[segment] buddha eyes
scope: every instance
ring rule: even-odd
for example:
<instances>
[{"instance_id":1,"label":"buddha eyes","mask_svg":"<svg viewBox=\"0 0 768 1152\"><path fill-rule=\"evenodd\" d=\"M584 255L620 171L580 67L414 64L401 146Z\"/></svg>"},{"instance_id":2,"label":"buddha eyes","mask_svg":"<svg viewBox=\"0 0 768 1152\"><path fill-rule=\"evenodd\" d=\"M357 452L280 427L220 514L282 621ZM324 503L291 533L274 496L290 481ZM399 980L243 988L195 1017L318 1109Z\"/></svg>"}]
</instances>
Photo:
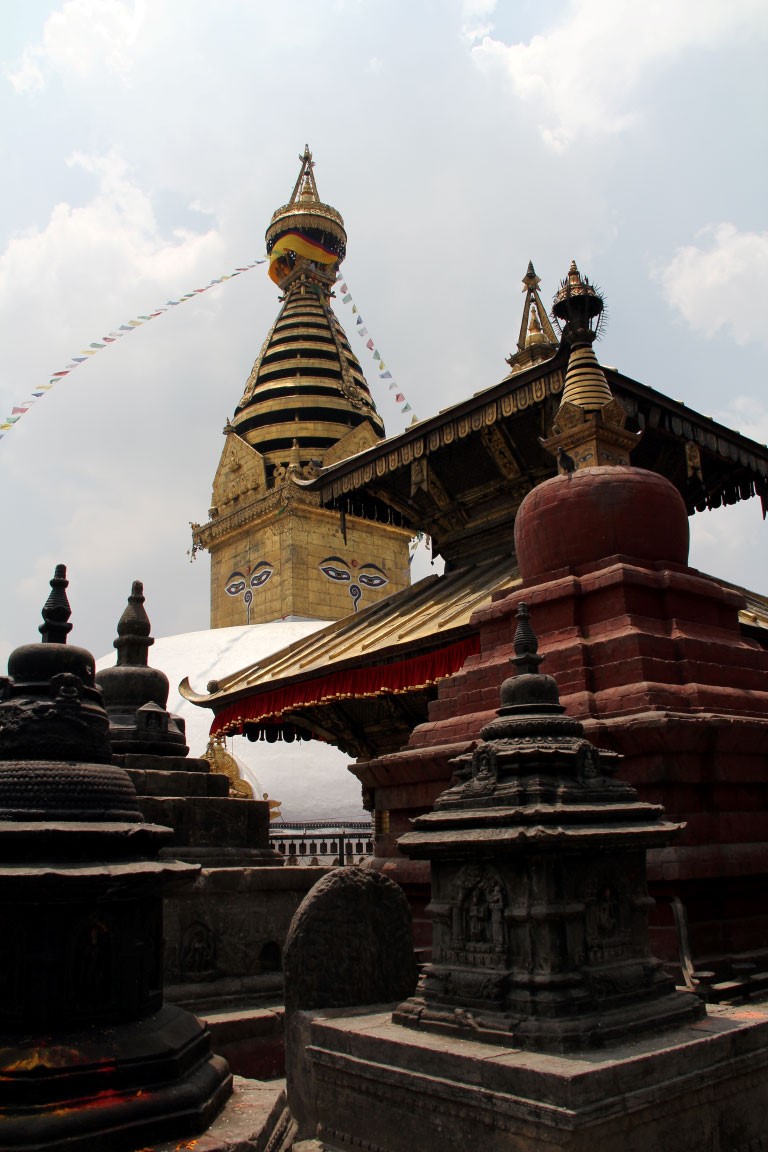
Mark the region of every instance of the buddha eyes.
<instances>
[{"instance_id":1,"label":"buddha eyes","mask_svg":"<svg viewBox=\"0 0 768 1152\"><path fill-rule=\"evenodd\" d=\"M388 580L385 576L373 573L367 573L361 572L358 576L358 582L365 587L374 588L378 588L388 583Z\"/></svg>"},{"instance_id":2,"label":"buddha eyes","mask_svg":"<svg viewBox=\"0 0 768 1152\"><path fill-rule=\"evenodd\" d=\"M320 566L322 572L330 579L337 581L345 581L347 582L351 580L351 573L347 570L341 569L330 564L326 564Z\"/></svg>"},{"instance_id":3,"label":"buddha eyes","mask_svg":"<svg viewBox=\"0 0 768 1152\"><path fill-rule=\"evenodd\" d=\"M273 567L265 562L260 562L252 573L248 577L245 573L238 571L234 572L229 576L225 586L226 593L233 597L239 596L245 592L246 597L252 598L250 589L257 589L263 586L271 577L274 571Z\"/></svg>"}]
</instances>

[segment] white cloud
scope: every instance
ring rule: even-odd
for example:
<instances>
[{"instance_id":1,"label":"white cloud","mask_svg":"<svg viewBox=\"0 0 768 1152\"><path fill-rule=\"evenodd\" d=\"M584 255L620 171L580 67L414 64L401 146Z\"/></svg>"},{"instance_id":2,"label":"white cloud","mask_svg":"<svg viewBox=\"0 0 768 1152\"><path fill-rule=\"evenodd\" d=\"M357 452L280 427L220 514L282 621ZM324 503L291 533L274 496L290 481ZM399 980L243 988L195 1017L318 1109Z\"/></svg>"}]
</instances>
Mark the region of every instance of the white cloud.
<instances>
[{"instance_id":1,"label":"white cloud","mask_svg":"<svg viewBox=\"0 0 768 1152\"><path fill-rule=\"evenodd\" d=\"M490 35L493 26L490 19L496 7L496 0L463 0L461 10L462 34L470 43L474 44Z\"/></svg>"},{"instance_id":2,"label":"white cloud","mask_svg":"<svg viewBox=\"0 0 768 1152\"><path fill-rule=\"evenodd\" d=\"M710 337L723 328L740 344L756 341L768 342L768 331L765 325L765 303L768 298L768 233L741 232L730 222L704 228L697 236L703 243L679 248L666 268L656 270L655 274L661 282L664 296L694 330Z\"/></svg>"},{"instance_id":3,"label":"white cloud","mask_svg":"<svg viewBox=\"0 0 768 1152\"><path fill-rule=\"evenodd\" d=\"M105 69L127 81L131 69L132 53L144 20L146 0L68 0L61 8L50 15L45 23L41 42L27 47L16 65L6 69L6 76L19 94L41 90L45 85L44 65L62 74L72 74L83 79Z\"/></svg>"},{"instance_id":4,"label":"white cloud","mask_svg":"<svg viewBox=\"0 0 768 1152\"><path fill-rule=\"evenodd\" d=\"M42 90L45 85L45 79L38 62L42 52L39 47L34 46L26 49L17 63L12 68L6 67L5 74L17 93L24 94Z\"/></svg>"},{"instance_id":5,"label":"white cloud","mask_svg":"<svg viewBox=\"0 0 768 1152\"><path fill-rule=\"evenodd\" d=\"M39 307L52 306L71 279L72 270L76 268L79 291L93 300L108 292L110 284L149 278L162 285L172 277L179 285L185 285L200 261L216 254L220 247L220 235L213 230L200 234L176 230L170 240L161 235L149 195L132 181L122 156L112 152L102 157L76 153L67 162L92 174L99 181L98 193L80 208L62 202L55 206L45 228L30 230L11 239L0 259L0 302L9 310L21 299L27 306L26 292L35 295Z\"/></svg>"},{"instance_id":6,"label":"white cloud","mask_svg":"<svg viewBox=\"0 0 768 1152\"><path fill-rule=\"evenodd\" d=\"M649 0L639 5L630 0L573 0L563 21L547 33L535 36L527 43L507 44L487 34L471 51L478 65L504 67L517 98L535 104L542 136L553 149L564 149L577 138L618 133L632 125L639 115L631 100L656 66L671 63L693 49L721 46L724 38L760 24L765 32L768 11L761 0L733 0L727 5L718 0ZM482 0L472 6L483 10Z\"/></svg>"}]
</instances>

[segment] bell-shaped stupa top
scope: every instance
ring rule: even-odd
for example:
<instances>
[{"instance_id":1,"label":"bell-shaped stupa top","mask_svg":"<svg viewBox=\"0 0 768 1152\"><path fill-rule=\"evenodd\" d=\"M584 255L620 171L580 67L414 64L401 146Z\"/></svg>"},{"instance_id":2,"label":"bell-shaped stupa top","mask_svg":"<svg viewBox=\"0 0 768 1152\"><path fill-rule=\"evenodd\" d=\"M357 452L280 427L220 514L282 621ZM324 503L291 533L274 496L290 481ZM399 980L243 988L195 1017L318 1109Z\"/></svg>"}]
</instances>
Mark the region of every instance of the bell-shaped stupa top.
<instances>
[{"instance_id":1,"label":"bell-shaped stupa top","mask_svg":"<svg viewBox=\"0 0 768 1152\"><path fill-rule=\"evenodd\" d=\"M43 608L42 641L18 647L9 657L7 678L0 678L0 760L68 760L108 764L111 756L107 733L107 721L94 674L94 658L89 651L66 643L71 611L66 592L68 584L65 565L59 564L50 583L51 592Z\"/></svg>"},{"instance_id":2,"label":"bell-shaped stupa top","mask_svg":"<svg viewBox=\"0 0 768 1152\"><path fill-rule=\"evenodd\" d=\"M187 751L183 721L166 710L170 682L161 670L148 666L148 649L155 642L150 634L151 625L144 606L143 583L137 580L133 582L130 597L117 625L118 637L113 643L118 653L116 666L102 670L96 675L109 718L112 749L115 754L134 753L185 756Z\"/></svg>"}]
</instances>

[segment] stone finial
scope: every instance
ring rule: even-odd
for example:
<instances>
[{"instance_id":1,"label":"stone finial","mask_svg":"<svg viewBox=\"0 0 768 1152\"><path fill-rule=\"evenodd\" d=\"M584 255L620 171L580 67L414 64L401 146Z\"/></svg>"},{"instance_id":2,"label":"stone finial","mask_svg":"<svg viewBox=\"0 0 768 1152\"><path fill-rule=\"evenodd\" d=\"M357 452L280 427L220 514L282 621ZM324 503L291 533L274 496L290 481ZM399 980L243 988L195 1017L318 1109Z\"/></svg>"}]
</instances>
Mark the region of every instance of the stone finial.
<instances>
[{"instance_id":1,"label":"stone finial","mask_svg":"<svg viewBox=\"0 0 768 1152\"><path fill-rule=\"evenodd\" d=\"M66 577L66 567L63 563L55 566L54 575L50 582L51 592L42 610L43 624L38 628L44 643L66 643L67 636L72 629L72 625L69 621L71 609L66 592L69 583Z\"/></svg>"},{"instance_id":2,"label":"stone finial","mask_svg":"<svg viewBox=\"0 0 768 1152\"><path fill-rule=\"evenodd\" d=\"M136 580L132 584L132 588L126 607L121 616L117 626L118 635L113 644L118 653L118 666L146 666L148 649L155 641L150 635L150 622L144 607L143 582Z\"/></svg>"},{"instance_id":3,"label":"stone finial","mask_svg":"<svg viewBox=\"0 0 768 1152\"><path fill-rule=\"evenodd\" d=\"M529 611L526 602L520 602L516 616L517 626L513 641L515 655L513 661L517 668L519 674L535 674L543 658L538 653L538 640L530 622Z\"/></svg>"}]
</instances>

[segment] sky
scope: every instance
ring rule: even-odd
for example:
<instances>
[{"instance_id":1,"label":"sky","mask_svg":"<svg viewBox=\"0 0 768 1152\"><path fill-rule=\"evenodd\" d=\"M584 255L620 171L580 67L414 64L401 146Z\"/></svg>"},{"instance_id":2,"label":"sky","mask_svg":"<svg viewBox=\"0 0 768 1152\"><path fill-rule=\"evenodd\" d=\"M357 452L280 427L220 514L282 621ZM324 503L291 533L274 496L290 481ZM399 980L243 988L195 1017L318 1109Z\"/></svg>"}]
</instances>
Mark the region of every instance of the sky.
<instances>
[{"instance_id":1,"label":"sky","mask_svg":"<svg viewBox=\"0 0 768 1152\"><path fill-rule=\"evenodd\" d=\"M6 159L0 190L0 418L28 406L0 441L3 524L0 572L0 663L16 645L35 640L53 566L68 565L74 641L100 655L109 651L133 579L143 579L154 634L167 635L208 627L208 557L190 561L189 521L205 521L222 435L278 306L277 292L261 264L171 307L166 304L261 258L269 216L290 196L305 142L313 149L319 194L343 214L349 238L344 275L354 302L412 411L421 419L503 379L520 323L522 276L532 258L549 301L572 260L606 293L609 323L597 353L604 362L764 443L768 438L765 380L768 290L768 225L765 214L768 9L763 0L535 0L65 0L10 0L0 7L0 123ZM768 527L754 501L693 517L691 563L704 570L768 593ZM401 431L411 416L378 379L371 356L357 351L389 433ZM95 352L28 405L32 395L86 349ZM163 307L167 310L98 349L102 337ZM341 322L351 331L351 304L336 303Z\"/></svg>"}]
</instances>

